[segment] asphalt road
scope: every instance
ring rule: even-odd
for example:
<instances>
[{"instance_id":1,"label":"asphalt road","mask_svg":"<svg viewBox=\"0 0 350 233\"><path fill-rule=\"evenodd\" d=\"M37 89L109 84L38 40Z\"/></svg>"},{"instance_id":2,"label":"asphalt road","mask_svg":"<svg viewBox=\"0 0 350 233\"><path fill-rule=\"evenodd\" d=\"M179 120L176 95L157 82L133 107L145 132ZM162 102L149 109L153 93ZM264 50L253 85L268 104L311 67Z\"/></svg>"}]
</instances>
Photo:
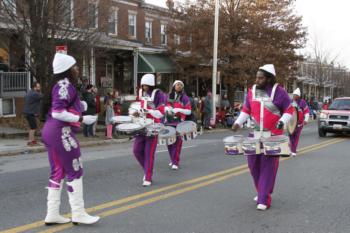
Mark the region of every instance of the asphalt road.
<instances>
[{"instance_id":1,"label":"asphalt road","mask_svg":"<svg viewBox=\"0 0 350 233\"><path fill-rule=\"evenodd\" d=\"M0 158L0 231L15 232L118 232L122 233L155 232L163 233L192 232L256 232L297 233L301 232L310 233L350 232L350 189L349 180L350 148L349 137L331 135L326 138L318 138L316 122L304 127L297 158L281 159L271 208L265 212L257 211L253 198L256 194L246 163L245 156L229 157L223 154L222 138L232 132L217 132L207 133L190 142L184 144L180 170L174 171L168 168L169 157L165 147L158 147L154 172L153 186L145 188L141 186L143 174L131 151L131 143L83 149L85 204L89 211L102 217L98 224L91 226L74 226L70 224L53 227L42 226L46 211L46 187L49 171L47 155L43 153ZM70 213L66 192L62 196L61 213Z\"/></svg>"}]
</instances>

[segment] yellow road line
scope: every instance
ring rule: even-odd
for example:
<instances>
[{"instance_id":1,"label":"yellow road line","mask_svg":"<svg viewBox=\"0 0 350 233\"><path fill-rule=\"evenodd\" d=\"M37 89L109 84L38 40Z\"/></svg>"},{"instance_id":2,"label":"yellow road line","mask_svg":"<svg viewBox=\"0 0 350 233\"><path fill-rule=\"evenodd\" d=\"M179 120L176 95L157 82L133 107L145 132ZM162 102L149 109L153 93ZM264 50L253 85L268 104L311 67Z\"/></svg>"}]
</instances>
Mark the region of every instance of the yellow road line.
<instances>
[{"instance_id":1,"label":"yellow road line","mask_svg":"<svg viewBox=\"0 0 350 233\"><path fill-rule=\"evenodd\" d=\"M174 191L164 194L159 195L151 198L113 209L101 212L101 213L97 214L102 218L118 214L140 207L153 203L173 197L178 195L198 189L215 183L221 182L230 178L236 176L249 172L249 168L246 168L241 170L232 172L229 174L217 177L210 180L206 181ZM316 146L316 147L305 150L299 153L301 155L311 151L314 151L339 142L345 141L345 139L332 140L332 142L325 143L321 145ZM71 228L74 225L70 224L62 225L39 232L42 233L50 233L57 232ZM288 158L284 158L283 160L290 159Z\"/></svg>"},{"instance_id":2,"label":"yellow road line","mask_svg":"<svg viewBox=\"0 0 350 233\"><path fill-rule=\"evenodd\" d=\"M109 202L93 207L86 209L88 213L89 212L94 212L108 208L109 208L130 202L136 200L153 195L173 189L192 184L227 174L228 173L234 173L242 171L248 169L246 164L242 165L232 168L228 169L190 180L171 185L151 191L131 196L117 200ZM38 221L32 223L13 228L0 232L1 233L8 233L21 232L30 230L44 226L44 221ZM304 153L321 148L347 139L331 139L323 142L305 147L300 150L299 154L302 154L303 151L307 151ZM69 217L71 215L66 213L65 217ZM282 161L288 159L290 158L283 158Z\"/></svg>"}]
</instances>

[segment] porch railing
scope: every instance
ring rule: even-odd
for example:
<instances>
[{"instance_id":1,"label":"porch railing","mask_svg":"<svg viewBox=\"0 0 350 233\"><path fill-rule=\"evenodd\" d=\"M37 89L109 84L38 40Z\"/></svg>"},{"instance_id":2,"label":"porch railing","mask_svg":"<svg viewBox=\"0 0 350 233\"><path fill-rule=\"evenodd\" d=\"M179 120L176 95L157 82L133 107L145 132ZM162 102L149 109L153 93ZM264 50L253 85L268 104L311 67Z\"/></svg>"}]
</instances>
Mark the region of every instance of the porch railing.
<instances>
[{"instance_id":1,"label":"porch railing","mask_svg":"<svg viewBox=\"0 0 350 233\"><path fill-rule=\"evenodd\" d=\"M30 72L1 72L0 70L0 97L24 97L29 89L30 89Z\"/></svg>"}]
</instances>

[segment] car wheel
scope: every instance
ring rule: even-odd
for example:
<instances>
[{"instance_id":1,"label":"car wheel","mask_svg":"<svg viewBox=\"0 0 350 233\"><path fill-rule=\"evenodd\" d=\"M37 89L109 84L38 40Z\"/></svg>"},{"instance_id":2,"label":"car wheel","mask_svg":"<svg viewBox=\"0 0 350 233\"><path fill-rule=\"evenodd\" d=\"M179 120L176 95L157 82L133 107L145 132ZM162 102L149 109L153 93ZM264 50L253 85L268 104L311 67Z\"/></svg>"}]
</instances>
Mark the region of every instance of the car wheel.
<instances>
[{"instance_id":1,"label":"car wheel","mask_svg":"<svg viewBox=\"0 0 350 233\"><path fill-rule=\"evenodd\" d=\"M318 131L319 137L326 137L326 133L327 134L324 130L320 129Z\"/></svg>"}]
</instances>

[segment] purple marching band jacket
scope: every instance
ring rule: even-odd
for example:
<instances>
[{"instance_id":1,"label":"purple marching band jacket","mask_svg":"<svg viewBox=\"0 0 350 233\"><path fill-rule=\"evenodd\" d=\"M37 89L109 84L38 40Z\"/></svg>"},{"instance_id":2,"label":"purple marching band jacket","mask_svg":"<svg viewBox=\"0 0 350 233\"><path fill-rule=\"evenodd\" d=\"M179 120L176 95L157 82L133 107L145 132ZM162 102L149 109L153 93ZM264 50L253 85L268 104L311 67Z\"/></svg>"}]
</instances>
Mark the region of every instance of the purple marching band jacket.
<instances>
[{"instance_id":1,"label":"purple marching band jacket","mask_svg":"<svg viewBox=\"0 0 350 233\"><path fill-rule=\"evenodd\" d=\"M268 132L272 135L279 135L283 134L283 130L277 129L276 125L280 121L284 122L285 125L291 118L293 111L290 98L282 86L276 84L273 86L269 85L264 90L258 89L254 85L252 89L249 89L241 114L235 123L240 125L242 127L243 124L250 116L259 126L261 110L260 108L261 104L259 98L265 98L263 113L263 126L264 132ZM247 155L248 166L252 175L255 187L258 194L257 197L257 203L265 205L268 209L271 204L271 196L274 187L279 161L279 157L265 156L264 154L257 155Z\"/></svg>"},{"instance_id":2,"label":"purple marching band jacket","mask_svg":"<svg viewBox=\"0 0 350 233\"><path fill-rule=\"evenodd\" d=\"M180 94L175 92L169 94L168 99L167 106L165 112L169 113L171 114L166 114L165 120L165 124L171 126L176 127L179 123L184 121L186 118L186 116L191 114L191 105L189 97L188 97L183 90ZM167 146L168 148L170 158L171 162L169 164L170 167L175 170L178 169L183 140L181 136L177 136L175 143Z\"/></svg>"}]
</instances>

